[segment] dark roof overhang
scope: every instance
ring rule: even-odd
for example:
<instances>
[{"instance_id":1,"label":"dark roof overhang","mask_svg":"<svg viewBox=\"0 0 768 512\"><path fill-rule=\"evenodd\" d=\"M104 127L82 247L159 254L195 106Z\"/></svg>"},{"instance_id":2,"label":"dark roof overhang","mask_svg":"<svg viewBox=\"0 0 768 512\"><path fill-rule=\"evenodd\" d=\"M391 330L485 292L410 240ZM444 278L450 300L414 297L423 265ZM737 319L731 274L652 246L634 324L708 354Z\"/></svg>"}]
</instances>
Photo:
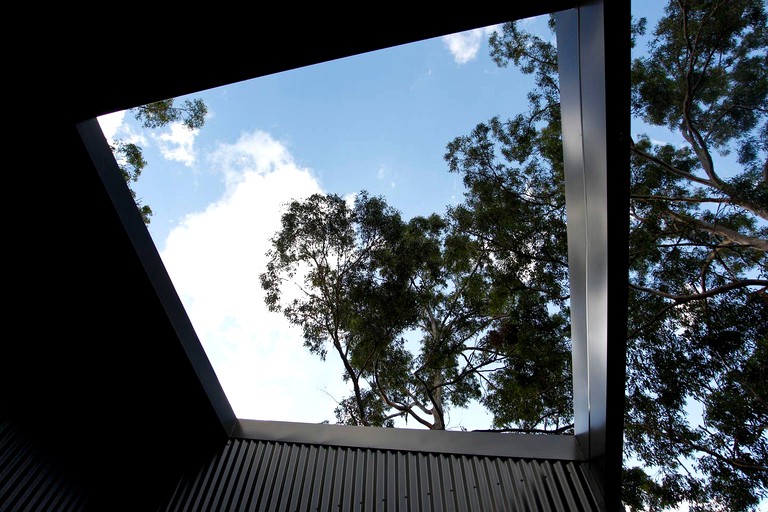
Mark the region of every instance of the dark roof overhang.
<instances>
[{"instance_id":1,"label":"dark roof overhang","mask_svg":"<svg viewBox=\"0 0 768 512\"><path fill-rule=\"evenodd\" d=\"M574 123L591 130L579 131L573 158L584 163L570 180L585 191L575 199L586 219L575 228L581 244L589 244L589 255L575 245L572 271L585 285L577 295L576 315L584 322L574 337L577 420L577 439L607 485L607 501L617 503L621 456L624 355L626 254L624 194L628 154L623 150L629 128L629 2L592 1L575 10L576 1L549 0L538 2L506 3L436 15L383 7L374 17L338 12L306 13L287 8L251 20L221 6L218 10L112 14L97 12L60 18L55 12L20 14L26 38L13 50L7 81L9 85L8 197L6 225L8 332L0 358L4 408L38 446L94 495L96 501L121 497L138 508L158 501L186 468L210 457L225 444L238 424L174 291L155 248L121 184L110 173L114 163L93 119L98 115L298 67L514 19L565 10L558 38L571 67L562 71L575 88L563 96Z\"/></svg>"}]
</instances>

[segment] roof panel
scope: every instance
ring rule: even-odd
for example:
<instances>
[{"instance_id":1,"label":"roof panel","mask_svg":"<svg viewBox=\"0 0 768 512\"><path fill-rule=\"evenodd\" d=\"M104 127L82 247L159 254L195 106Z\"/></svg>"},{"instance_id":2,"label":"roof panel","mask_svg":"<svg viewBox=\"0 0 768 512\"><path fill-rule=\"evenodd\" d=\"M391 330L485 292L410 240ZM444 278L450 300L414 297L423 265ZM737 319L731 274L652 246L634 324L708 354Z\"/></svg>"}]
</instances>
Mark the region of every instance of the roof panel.
<instances>
[{"instance_id":1,"label":"roof panel","mask_svg":"<svg viewBox=\"0 0 768 512\"><path fill-rule=\"evenodd\" d=\"M587 462L525 459L333 446L233 438L210 462L184 478L171 498L160 510L170 511L183 510L376 510L399 511L424 510L504 510L601 511L602 497L591 476Z\"/></svg>"}]
</instances>

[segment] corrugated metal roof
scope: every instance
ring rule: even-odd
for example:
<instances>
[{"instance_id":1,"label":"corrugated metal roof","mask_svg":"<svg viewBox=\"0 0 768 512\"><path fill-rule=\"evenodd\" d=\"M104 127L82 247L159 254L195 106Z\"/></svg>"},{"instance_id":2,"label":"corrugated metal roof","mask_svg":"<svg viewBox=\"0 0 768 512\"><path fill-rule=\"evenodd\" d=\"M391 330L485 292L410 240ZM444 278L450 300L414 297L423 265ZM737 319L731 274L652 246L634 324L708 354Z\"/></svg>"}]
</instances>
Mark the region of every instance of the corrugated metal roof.
<instances>
[{"instance_id":1,"label":"corrugated metal roof","mask_svg":"<svg viewBox=\"0 0 768 512\"><path fill-rule=\"evenodd\" d=\"M0 411L0 510L4 512L77 512L85 510L87 501L85 495L74 483L67 479L61 471L30 442L19 427L11 418Z\"/></svg>"},{"instance_id":2,"label":"corrugated metal roof","mask_svg":"<svg viewBox=\"0 0 768 512\"><path fill-rule=\"evenodd\" d=\"M403 511L601 511L599 495L585 462L541 460L343 447L232 438L217 456L197 472L182 479L168 504L159 510L169 512L194 511L354 511L360 510Z\"/></svg>"}]
</instances>

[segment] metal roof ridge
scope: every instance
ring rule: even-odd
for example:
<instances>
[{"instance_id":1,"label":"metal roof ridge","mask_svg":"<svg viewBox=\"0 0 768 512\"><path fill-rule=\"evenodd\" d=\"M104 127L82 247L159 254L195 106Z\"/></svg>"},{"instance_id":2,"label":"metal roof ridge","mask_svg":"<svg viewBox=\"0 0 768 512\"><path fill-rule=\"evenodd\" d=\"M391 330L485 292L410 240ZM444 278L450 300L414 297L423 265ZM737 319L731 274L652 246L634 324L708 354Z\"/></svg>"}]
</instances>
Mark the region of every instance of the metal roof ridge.
<instances>
[{"instance_id":1,"label":"metal roof ridge","mask_svg":"<svg viewBox=\"0 0 768 512\"><path fill-rule=\"evenodd\" d=\"M423 429L370 427L245 419L238 419L231 434L232 438L277 442L335 446L350 448L420 452L476 456L573 461L587 460L575 435L444 431L434 431Z\"/></svg>"}]
</instances>

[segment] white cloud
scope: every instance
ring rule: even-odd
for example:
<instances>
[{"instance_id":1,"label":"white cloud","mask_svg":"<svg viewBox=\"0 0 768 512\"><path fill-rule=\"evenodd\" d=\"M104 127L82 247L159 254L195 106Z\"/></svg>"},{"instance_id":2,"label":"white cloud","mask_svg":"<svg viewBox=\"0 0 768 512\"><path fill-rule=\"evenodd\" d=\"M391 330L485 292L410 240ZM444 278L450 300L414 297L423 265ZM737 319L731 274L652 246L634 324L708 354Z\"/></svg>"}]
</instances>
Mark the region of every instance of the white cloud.
<instances>
[{"instance_id":1,"label":"white cloud","mask_svg":"<svg viewBox=\"0 0 768 512\"><path fill-rule=\"evenodd\" d=\"M157 143L163 157L168 160L180 162L189 167L195 162L194 141L200 131L196 129L190 130L181 123L172 123L167 131L157 134L153 134L153 137Z\"/></svg>"},{"instance_id":2,"label":"white cloud","mask_svg":"<svg viewBox=\"0 0 768 512\"><path fill-rule=\"evenodd\" d=\"M99 117L98 121L102 131L109 142L113 141L118 130L123 126L125 111L120 111L104 115Z\"/></svg>"},{"instance_id":3,"label":"white cloud","mask_svg":"<svg viewBox=\"0 0 768 512\"><path fill-rule=\"evenodd\" d=\"M434 75L433 71L430 67L427 71L418 76L411 85L410 88L412 90L416 89L421 84L426 82Z\"/></svg>"},{"instance_id":4,"label":"white cloud","mask_svg":"<svg viewBox=\"0 0 768 512\"><path fill-rule=\"evenodd\" d=\"M381 181L386 180L384 179L389 179L389 185L390 189L395 189L397 184L395 180L390 178L391 173L390 170L383 166L381 166L377 172L377 179Z\"/></svg>"},{"instance_id":5,"label":"white cloud","mask_svg":"<svg viewBox=\"0 0 768 512\"><path fill-rule=\"evenodd\" d=\"M128 143L133 143L144 147L148 142L146 138L142 133L134 131L130 124L125 123L125 116L126 110L104 115L97 118L102 131L110 144L119 139Z\"/></svg>"},{"instance_id":6,"label":"white cloud","mask_svg":"<svg viewBox=\"0 0 768 512\"><path fill-rule=\"evenodd\" d=\"M343 198L347 207L351 209L354 208L355 201L357 200L358 194L356 193L347 193Z\"/></svg>"},{"instance_id":7,"label":"white cloud","mask_svg":"<svg viewBox=\"0 0 768 512\"><path fill-rule=\"evenodd\" d=\"M262 130L249 133L243 133L235 144L223 144L209 155L208 160L211 166L223 174L226 182L228 193L232 193L234 188L238 186L240 182L253 173L262 176L276 172L282 169L295 169L296 165L291 155L285 145ZM310 170L303 170L309 174Z\"/></svg>"},{"instance_id":8,"label":"white cloud","mask_svg":"<svg viewBox=\"0 0 768 512\"><path fill-rule=\"evenodd\" d=\"M491 26L443 36L442 40L453 56L456 63L460 64L464 64L476 58L482 44L491 32L498 29L498 26Z\"/></svg>"},{"instance_id":9,"label":"white cloud","mask_svg":"<svg viewBox=\"0 0 768 512\"><path fill-rule=\"evenodd\" d=\"M300 329L290 326L281 314L267 312L258 276L265 268L268 239L278 230L282 206L290 200L322 191L309 169L298 167L285 147L263 131L243 135L235 144L221 145L208 160L227 180L227 191L221 199L200 212L189 215L168 236L162 258L225 391L238 417L243 418L318 422L333 419L334 403L329 394L340 400L349 393L341 378L342 367L330 353L325 363L303 347Z\"/></svg>"},{"instance_id":10,"label":"white cloud","mask_svg":"<svg viewBox=\"0 0 768 512\"><path fill-rule=\"evenodd\" d=\"M147 138L141 133L135 132L130 125L125 122L125 116L126 110L104 115L97 118L101 129L107 141L111 145L118 139L126 143L132 143L142 147L147 146ZM125 157L119 154L115 154L118 164L123 165L125 162Z\"/></svg>"}]
</instances>

